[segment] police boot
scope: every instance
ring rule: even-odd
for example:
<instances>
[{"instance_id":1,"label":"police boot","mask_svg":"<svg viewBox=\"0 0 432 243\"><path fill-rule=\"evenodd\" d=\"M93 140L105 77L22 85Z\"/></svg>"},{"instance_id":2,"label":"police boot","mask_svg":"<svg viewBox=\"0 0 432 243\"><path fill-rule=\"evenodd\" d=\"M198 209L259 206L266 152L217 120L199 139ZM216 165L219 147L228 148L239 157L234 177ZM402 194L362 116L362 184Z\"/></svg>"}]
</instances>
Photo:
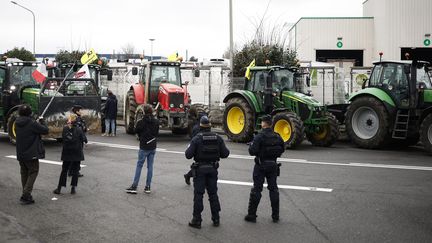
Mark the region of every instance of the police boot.
<instances>
[{"instance_id":1,"label":"police boot","mask_svg":"<svg viewBox=\"0 0 432 243\"><path fill-rule=\"evenodd\" d=\"M217 214L213 214L212 216L213 226L218 227L220 224L220 218L218 212Z\"/></svg>"},{"instance_id":2,"label":"police boot","mask_svg":"<svg viewBox=\"0 0 432 243\"><path fill-rule=\"evenodd\" d=\"M246 215L244 219L249 222L254 222L255 224L257 216L256 213L258 205L258 204L251 194L251 196L249 200L248 211L248 215Z\"/></svg>"},{"instance_id":3,"label":"police boot","mask_svg":"<svg viewBox=\"0 0 432 243\"><path fill-rule=\"evenodd\" d=\"M271 203L272 209L272 219L274 223L277 223L279 220L279 202L274 202L276 203Z\"/></svg>"},{"instance_id":4,"label":"police boot","mask_svg":"<svg viewBox=\"0 0 432 243\"><path fill-rule=\"evenodd\" d=\"M192 184L190 182L191 176L190 178L189 174L184 174L185 182L188 186L189 185Z\"/></svg>"},{"instance_id":5,"label":"police boot","mask_svg":"<svg viewBox=\"0 0 432 243\"><path fill-rule=\"evenodd\" d=\"M193 219L189 222L189 226L195 228L200 229L201 227L201 220L195 219L197 218L191 218Z\"/></svg>"}]
</instances>

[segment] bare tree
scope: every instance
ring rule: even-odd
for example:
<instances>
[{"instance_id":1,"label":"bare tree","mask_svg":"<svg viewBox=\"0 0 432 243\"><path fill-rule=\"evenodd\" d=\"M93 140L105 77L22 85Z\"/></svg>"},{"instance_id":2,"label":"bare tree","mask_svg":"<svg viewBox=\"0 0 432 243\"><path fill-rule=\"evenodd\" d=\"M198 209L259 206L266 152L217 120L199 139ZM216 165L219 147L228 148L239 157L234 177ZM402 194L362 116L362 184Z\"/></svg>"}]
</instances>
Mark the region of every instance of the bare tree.
<instances>
[{"instance_id":1,"label":"bare tree","mask_svg":"<svg viewBox=\"0 0 432 243\"><path fill-rule=\"evenodd\" d=\"M128 43L122 47L122 51L125 56L125 58L130 59L128 58L133 58L135 46L131 43Z\"/></svg>"}]
</instances>

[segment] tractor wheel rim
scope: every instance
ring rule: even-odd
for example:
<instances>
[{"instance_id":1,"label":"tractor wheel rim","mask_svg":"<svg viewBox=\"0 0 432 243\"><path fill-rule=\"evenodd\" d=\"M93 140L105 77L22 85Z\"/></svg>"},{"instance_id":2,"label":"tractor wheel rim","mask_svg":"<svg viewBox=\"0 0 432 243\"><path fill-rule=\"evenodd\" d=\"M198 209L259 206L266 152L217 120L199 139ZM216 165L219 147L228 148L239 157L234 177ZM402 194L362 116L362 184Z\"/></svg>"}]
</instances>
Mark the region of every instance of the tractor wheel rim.
<instances>
[{"instance_id":1,"label":"tractor wheel rim","mask_svg":"<svg viewBox=\"0 0 432 243\"><path fill-rule=\"evenodd\" d=\"M317 140L322 140L327 136L328 132L329 129L327 125L325 125L320 127L320 131L314 134L314 138Z\"/></svg>"},{"instance_id":2,"label":"tractor wheel rim","mask_svg":"<svg viewBox=\"0 0 432 243\"><path fill-rule=\"evenodd\" d=\"M432 124L430 124L428 130L428 139L430 144L432 144Z\"/></svg>"},{"instance_id":3,"label":"tractor wheel rim","mask_svg":"<svg viewBox=\"0 0 432 243\"><path fill-rule=\"evenodd\" d=\"M237 107L233 107L228 111L227 118L227 124L229 131L233 134L239 134L243 131L245 124L245 117L244 113L240 108L236 106Z\"/></svg>"},{"instance_id":4,"label":"tractor wheel rim","mask_svg":"<svg viewBox=\"0 0 432 243\"><path fill-rule=\"evenodd\" d=\"M13 122L12 127L12 133L14 138L16 138L16 122Z\"/></svg>"},{"instance_id":5,"label":"tractor wheel rim","mask_svg":"<svg viewBox=\"0 0 432 243\"><path fill-rule=\"evenodd\" d=\"M284 142L285 142L289 141L292 135L292 127L290 122L286 120L280 120L276 122L274 127L274 131L279 134L282 138Z\"/></svg>"},{"instance_id":6,"label":"tractor wheel rim","mask_svg":"<svg viewBox=\"0 0 432 243\"><path fill-rule=\"evenodd\" d=\"M374 137L378 132L379 126L379 118L377 114L372 108L368 107L361 107L355 111L351 122L354 133L360 138L363 139L370 139Z\"/></svg>"}]
</instances>

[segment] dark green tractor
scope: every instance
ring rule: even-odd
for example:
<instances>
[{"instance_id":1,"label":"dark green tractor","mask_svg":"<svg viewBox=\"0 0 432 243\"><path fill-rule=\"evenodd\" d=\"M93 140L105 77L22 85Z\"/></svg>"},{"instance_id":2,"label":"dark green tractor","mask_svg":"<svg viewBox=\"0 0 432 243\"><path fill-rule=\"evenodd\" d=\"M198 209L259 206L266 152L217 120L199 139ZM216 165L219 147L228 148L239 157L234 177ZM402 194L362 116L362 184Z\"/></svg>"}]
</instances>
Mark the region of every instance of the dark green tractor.
<instances>
[{"instance_id":1,"label":"dark green tractor","mask_svg":"<svg viewBox=\"0 0 432 243\"><path fill-rule=\"evenodd\" d=\"M18 116L18 109L21 104L26 104L30 106L35 117L40 116L48 105L53 97L54 97L49 107L44 114L44 118L50 130L49 134L44 137L50 138L61 138L63 126L66 124L67 118L71 111L73 105L80 105L84 108L81 110L83 118L86 122L89 133L96 133L100 131L100 108L101 98L98 92L98 87L94 78L68 78L63 82L62 76L52 77L52 70L48 72L49 76L43 83L39 83L32 77L32 73L37 69L37 62L10 61L0 62L0 125L9 136L11 142L15 143L16 133L15 121Z\"/></svg>"},{"instance_id":2,"label":"dark green tractor","mask_svg":"<svg viewBox=\"0 0 432 243\"><path fill-rule=\"evenodd\" d=\"M345 123L347 132L351 140L360 147L364 148L375 149L387 146L405 146L417 144L419 139L427 151L432 152L432 86L430 77L428 73L430 64L422 61L381 61L375 63L369 80L364 83L363 89L353 94L350 98L350 103L346 110L339 113L345 114Z\"/></svg>"},{"instance_id":3,"label":"dark green tractor","mask_svg":"<svg viewBox=\"0 0 432 243\"><path fill-rule=\"evenodd\" d=\"M292 69L279 66L268 66L264 67L254 67L250 68L251 76L250 80L246 78L244 89L235 91L226 96L224 100L226 104L224 115L224 129L226 134L232 141L239 142L248 142L252 140L255 131L260 130L260 117L265 114L270 114L273 118L273 127L274 131L280 134L285 143L287 148L294 148L300 144L306 135L307 139L313 144L317 146L330 146L335 143L339 134L338 123L335 117L331 114L327 112L326 108L317 101L311 97L295 91L299 89L296 79L300 78L297 69Z\"/></svg>"}]
</instances>

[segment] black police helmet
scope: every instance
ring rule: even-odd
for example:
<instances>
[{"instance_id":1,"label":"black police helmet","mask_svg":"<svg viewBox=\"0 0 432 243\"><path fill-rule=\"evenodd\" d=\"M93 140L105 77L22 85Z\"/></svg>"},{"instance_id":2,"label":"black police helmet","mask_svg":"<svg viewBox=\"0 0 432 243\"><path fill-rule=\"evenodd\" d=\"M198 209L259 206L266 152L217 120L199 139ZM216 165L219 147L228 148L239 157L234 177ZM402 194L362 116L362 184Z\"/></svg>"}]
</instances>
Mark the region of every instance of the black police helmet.
<instances>
[{"instance_id":1,"label":"black police helmet","mask_svg":"<svg viewBox=\"0 0 432 243\"><path fill-rule=\"evenodd\" d=\"M206 116L202 116L200 120L200 126L203 127L210 127L211 125L208 117Z\"/></svg>"}]
</instances>

